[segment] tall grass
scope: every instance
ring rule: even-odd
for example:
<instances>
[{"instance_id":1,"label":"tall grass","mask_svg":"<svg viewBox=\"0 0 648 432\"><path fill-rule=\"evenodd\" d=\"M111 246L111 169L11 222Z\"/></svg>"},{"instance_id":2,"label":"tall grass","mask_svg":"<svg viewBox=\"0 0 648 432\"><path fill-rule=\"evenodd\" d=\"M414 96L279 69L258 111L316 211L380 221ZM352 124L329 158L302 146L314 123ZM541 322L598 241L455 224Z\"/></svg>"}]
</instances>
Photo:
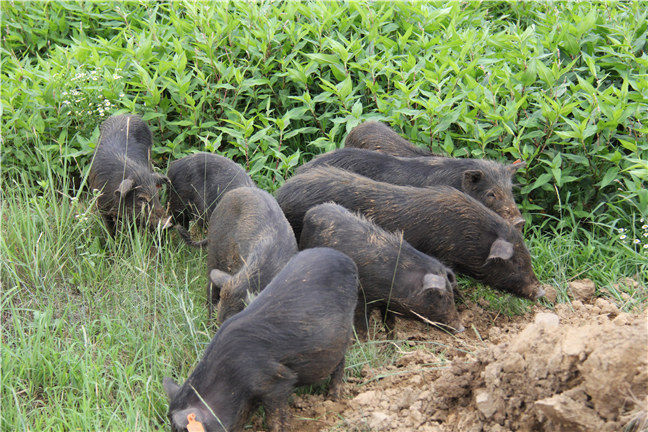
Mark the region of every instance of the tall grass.
<instances>
[{"instance_id":1,"label":"tall grass","mask_svg":"<svg viewBox=\"0 0 648 432\"><path fill-rule=\"evenodd\" d=\"M63 177L58 179L51 171L40 183L18 180L4 184L1 215L2 235L0 241L2 289L1 306L2 332L1 387L2 407L1 430L147 430L165 427L167 403L161 383L164 376L186 379L202 354L215 330L206 327L204 252L189 248L176 238L159 232L126 230L114 238L108 235L94 207L95 197L82 191ZM613 288L613 284L623 277L637 275L645 287L647 270L645 256L619 242L612 226L608 236L575 230L551 230L545 227L526 232L540 280L560 287L560 301L566 301L565 285L573 278L591 276L599 285L599 294L621 301L627 309L646 306L646 291L628 287ZM407 342L384 343L371 341L353 345L347 356L347 374L358 375L365 365L374 367L395 361L409 347ZM468 297L490 299L491 307L509 314L523 313L530 303L477 285L471 280L463 279L459 282ZM434 345L435 332L431 329L429 346L443 358L445 347ZM622 292L629 294L631 302L621 297ZM301 391L322 391L316 386Z\"/></svg>"},{"instance_id":2,"label":"tall grass","mask_svg":"<svg viewBox=\"0 0 648 432\"><path fill-rule=\"evenodd\" d=\"M77 193L71 196L60 193L50 184L34 195L32 185L5 183L2 207L1 273L2 277L2 430L144 430L161 426L166 410L161 384L163 375L187 374L210 339L211 332L205 328L204 298L199 287L204 286L204 259L200 252L188 252L185 247L158 232L154 233L126 230L114 239L108 236L93 207L94 199Z\"/></svg>"}]
</instances>

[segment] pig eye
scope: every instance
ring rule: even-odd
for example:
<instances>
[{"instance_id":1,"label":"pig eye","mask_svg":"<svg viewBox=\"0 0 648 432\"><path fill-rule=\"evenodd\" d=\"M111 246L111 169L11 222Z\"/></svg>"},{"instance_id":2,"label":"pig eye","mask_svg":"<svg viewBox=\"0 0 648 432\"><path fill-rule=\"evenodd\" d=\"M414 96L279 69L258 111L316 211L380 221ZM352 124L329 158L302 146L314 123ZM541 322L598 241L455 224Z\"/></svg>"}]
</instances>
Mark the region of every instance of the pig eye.
<instances>
[{"instance_id":1,"label":"pig eye","mask_svg":"<svg viewBox=\"0 0 648 432\"><path fill-rule=\"evenodd\" d=\"M496 197L495 193L491 191L489 191L486 195L487 198L491 199L495 199Z\"/></svg>"}]
</instances>

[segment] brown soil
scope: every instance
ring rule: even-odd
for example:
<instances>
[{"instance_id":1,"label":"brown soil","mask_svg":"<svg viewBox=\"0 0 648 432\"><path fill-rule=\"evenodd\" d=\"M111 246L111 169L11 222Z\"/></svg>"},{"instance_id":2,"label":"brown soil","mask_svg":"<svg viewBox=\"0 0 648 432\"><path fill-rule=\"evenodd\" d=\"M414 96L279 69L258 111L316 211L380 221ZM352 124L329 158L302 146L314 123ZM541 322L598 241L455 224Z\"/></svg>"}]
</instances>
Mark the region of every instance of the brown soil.
<instances>
[{"instance_id":1,"label":"brown soil","mask_svg":"<svg viewBox=\"0 0 648 432\"><path fill-rule=\"evenodd\" d=\"M467 304L461 312L466 331L456 336L445 334L422 323L406 320L398 320L396 339L413 341L415 349L406 353L392 364L376 369L364 368L361 378L348 378L342 399L333 402L324 395L295 395L288 410L288 431L485 431L594 431L647 430L646 417L648 398L648 339L646 314L630 314L622 312L611 302L600 298L557 305L554 311L538 306L527 315L510 318L483 309L477 304ZM258 418L252 430L263 429Z\"/></svg>"}]
</instances>

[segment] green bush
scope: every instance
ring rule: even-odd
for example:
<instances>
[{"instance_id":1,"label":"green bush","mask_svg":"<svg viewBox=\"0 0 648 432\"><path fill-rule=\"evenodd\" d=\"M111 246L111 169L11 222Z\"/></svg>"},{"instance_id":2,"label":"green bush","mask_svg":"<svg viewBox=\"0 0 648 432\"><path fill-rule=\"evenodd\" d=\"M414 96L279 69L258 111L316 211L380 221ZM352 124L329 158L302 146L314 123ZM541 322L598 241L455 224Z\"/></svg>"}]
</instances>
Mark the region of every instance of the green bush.
<instances>
[{"instance_id":1,"label":"green bush","mask_svg":"<svg viewBox=\"0 0 648 432\"><path fill-rule=\"evenodd\" d=\"M37 180L45 175L43 159L72 166L80 176L87 169L102 119L119 112L138 112L150 123L156 137L155 164L164 171L168 162L194 151L218 151L244 165L263 188L276 189L295 167L313 155L342 145L346 134L361 121L375 118L386 122L415 143L455 157L486 157L504 161L525 160L529 167L518 176L520 205L534 223L561 221L566 208L577 220L631 224L635 214L648 215L648 73L646 9L639 2L619 3L380 3L201 3L185 2L77 3L3 2L2 92L3 178L26 176Z\"/></svg>"}]
</instances>

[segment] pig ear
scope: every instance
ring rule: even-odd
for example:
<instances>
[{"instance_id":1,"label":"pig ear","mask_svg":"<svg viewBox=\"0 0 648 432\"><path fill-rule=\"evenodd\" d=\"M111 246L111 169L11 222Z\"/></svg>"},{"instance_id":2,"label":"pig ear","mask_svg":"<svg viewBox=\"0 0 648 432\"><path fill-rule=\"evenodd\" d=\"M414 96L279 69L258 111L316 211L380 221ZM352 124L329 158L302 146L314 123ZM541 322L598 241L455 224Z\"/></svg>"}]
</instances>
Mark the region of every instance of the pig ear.
<instances>
[{"instance_id":1,"label":"pig ear","mask_svg":"<svg viewBox=\"0 0 648 432\"><path fill-rule=\"evenodd\" d=\"M448 280L453 288L457 286L457 283L456 276L453 271L449 268L446 268L446 275L448 279Z\"/></svg>"},{"instance_id":2,"label":"pig ear","mask_svg":"<svg viewBox=\"0 0 648 432\"><path fill-rule=\"evenodd\" d=\"M115 196L124 196L132 189L133 185L133 180L129 178L122 180L118 188L115 192Z\"/></svg>"},{"instance_id":3,"label":"pig ear","mask_svg":"<svg viewBox=\"0 0 648 432\"><path fill-rule=\"evenodd\" d=\"M210 272L210 279L213 284L219 287L221 287L231 279L232 277L231 275L227 273L217 269L212 269Z\"/></svg>"},{"instance_id":4,"label":"pig ear","mask_svg":"<svg viewBox=\"0 0 648 432\"><path fill-rule=\"evenodd\" d=\"M518 170L526 166L526 162L524 161L517 161L507 166L507 168L512 177Z\"/></svg>"},{"instance_id":5,"label":"pig ear","mask_svg":"<svg viewBox=\"0 0 648 432\"><path fill-rule=\"evenodd\" d=\"M429 273L424 276L423 283L423 290L433 290L431 289L440 290L445 290L446 286L446 281L444 277Z\"/></svg>"},{"instance_id":6,"label":"pig ear","mask_svg":"<svg viewBox=\"0 0 648 432\"><path fill-rule=\"evenodd\" d=\"M173 400L175 397L180 388L171 378L167 377L166 376L163 380L163 386L167 394L169 400Z\"/></svg>"},{"instance_id":7,"label":"pig ear","mask_svg":"<svg viewBox=\"0 0 648 432\"><path fill-rule=\"evenodd\" d=\"M512 243L502 239L498 239L494 241L491 247L489 255L487 261L494 259L498 259L507 260L511 258L513 254L513 247Z\"/></svg>"},{"instance_id":8,"label":"pig ear","mask_svg":"<svg viewBox=\"0 0 648 432\"><path fill-rule=\"evenodd\" d=\"M479 183L483 176L483 172L480 170L468 170L463 173L462 186L463 190L470 190L478 183Z\"/></svg>"}]
</instances>

